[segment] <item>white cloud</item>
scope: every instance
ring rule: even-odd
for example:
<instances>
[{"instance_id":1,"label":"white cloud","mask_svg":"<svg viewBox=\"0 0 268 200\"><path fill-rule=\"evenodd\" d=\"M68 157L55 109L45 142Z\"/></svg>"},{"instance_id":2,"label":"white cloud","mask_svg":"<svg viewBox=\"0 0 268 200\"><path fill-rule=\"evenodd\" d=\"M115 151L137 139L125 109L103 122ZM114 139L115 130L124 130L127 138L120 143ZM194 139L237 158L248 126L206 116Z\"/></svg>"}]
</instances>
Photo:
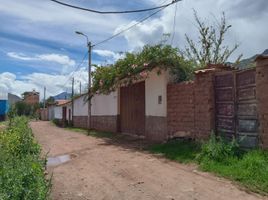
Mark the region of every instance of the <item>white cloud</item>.
<instances>
[{"instance_id":1,"label":"white cloud","mask_svg":"<svg viewBox=\"0 0 268 200\"><path fill-rule=\"evenodd\" d=\"M21 60L28 61L41 61L54 62L59 64L64 65L74 66L76 64L74 60L70 59L69 56L58 54L43 54L32 56L34 57L26 56L25 54L21 53L12 52L8 52L7 54L9 57Z\"/></svg>"},{"instance_id":2,"label":"white cloud","mask_svg":"<svg viewBox=\"0 0 268 200\"><path fill-rule=\"evenodd\" d=\"M75 30L81 31L89 35L90 40L94 43L104 39L109 36L117 26L128 21L128 20L118 15L110 15L108 20L113 22L111 24L107 20L107 16L94 14L73 9L62 6L49 1L44 1L28 0L26 5L22 0L3 1L0 5L0 11L2 16L8 18L7 22L3 21L1 25L1 31L16 33L27 37L60 43L64 45L77 46L81 46L86 42L80 37L75 35Z\"/></svg>"},{"instance_id":3,"label":"white cloud","mask_svg":"<svg viewBox=\"0 0 268 200\"><path fill-rule=\"evenodd\" d=\"M25 54L13 52L8 52L7 55L12 58L14 58L20 60L29 61L36 60L36 58L26 56Z\"/></svg>"},{"instance_id":4,"label":"white cloud","mask_svg":"<svg viewBox=\"0 0 268 200\"><path fill-rule=\"evenodd\" d=\"M34 73L26 75L21 77L17 77L14 73L5 72L0 74L0 98L3 98L8 92L15 94L19 96L26 91L30 91L34 89L40 93L40 100L44 99L43 98L43 90L45 86L47 90L46 97L53 96L62 92L66 91L71 92L71 80L69 76L61 75L57 75L41 73ZM80 70L76 71L73 75L75 79L75 92L78 93L79 89L80 82L81 82L83 91L87 88L87 83L88 79L87 74L87 68L81 68Z\"/></svg>"},{"instance_id":5,"label":"white cloud","mask_svg":"<svg viewBox=\"0 0 268 200\"><path fill-rule=\"evenodd\" d=\"M108 50L94 50L92 51L102 57L109 59L112 59L112 62L117 61L119 59L124 57L124 53L118 53Z\"/></svg>"},{"instance_id":6,"label":"white cloud","mask_svg":"<svg viewBox=\"0 0 268 200\"><path fill-rule=\"evenodd\" d=\"M60 54L43 54L31 56L28 56L22 53L10 52L8 52L7 55L12 58L24 61L35 61L48 62L52 62L60 65L62 75L70 72L75 69L74 68L76 64L77 63L68 56ZM40 63L39 64L40 66Z\"/></svg>"},{"instance_id":7,"label":"white cloud","mask_svg":"<svg viewBox=\"0 0 268 200\"><path fill-rule=\"evenodd\" d=\"M268 48L268 40L265 38L268 32L268 27L263 25L267 23L268 12L263 12L264 8L268 7L268 0L261 0L257 2L248 0L244 1L240 0L229 1L225 0L214 1L214 0L189 0L178 2L177 16L176 21L176 30L173 45L183 49L186 44L185 34L187 34L196 41L198 35L198 31L196 28L196 24L193 15L193 8L197 11L199 16L208 23L215 24L220 17L222 12L226 13L227 22L232 25L230 32L226 35L225 44L232 46L236 43L240 44L239 48L231 59L234 60L237 55L243 53L245 58L252 56ZM124 37L128 42L130 49L136 49L141 47L145 44L154 44L159 43L163 34L165 33L169 33L173 34L174 6L170 6L163 11L160 16L149 20L141 24L135 28L124 33ZM116 31L121 30L123 26L119 26ZM136 23L133 20L129 25ZM213 5L213 9L211 11L211 5ZM251 15L247 15L247 13L251 13Z\"/></svg>"}]
</instances>

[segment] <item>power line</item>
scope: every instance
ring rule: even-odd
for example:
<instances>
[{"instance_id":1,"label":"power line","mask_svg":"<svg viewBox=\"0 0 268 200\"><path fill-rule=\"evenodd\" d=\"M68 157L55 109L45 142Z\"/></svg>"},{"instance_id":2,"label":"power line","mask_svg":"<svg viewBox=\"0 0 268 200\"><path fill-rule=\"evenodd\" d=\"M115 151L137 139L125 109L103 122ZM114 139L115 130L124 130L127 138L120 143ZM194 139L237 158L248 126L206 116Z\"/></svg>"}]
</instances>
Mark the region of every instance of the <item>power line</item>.
<instances>
[{"instance_id":1,"label":"power line","mask_svg":"<svg viewBox=\"0 0 268 200\"><path fill-rule=\"evenodd\" d=\"M86 52L82 60L77 66L75 70L69 75L67 79L63 85L64 87L66 85L68 81L72 78L75 72L81 67L85 60L87 56L88 52Z\"/></svg>"},{"instance_id":2,"label":"power line","mask_svg":"<svg viewBox=\"0 0 268 200\"><path fill-rule=\"evenodd\" d=\"M73 5L69 4L56 0L49 0L51 1L59 4L65 6L72 8L81 10L95 13L102 14L127 14L132 13L145 12L159 9L168 7L169 6L182 0L172 0L172 2L164 5L151 8L143 9L134 10L118 11L102 11L86 8Z\"/></svg>"},{"instance_id":3,"label":"power line","mask_svg":"<svg viewBox=\"0 0 268 200\"><path fill-rule=\"evenodd\" d=\"M160 9L155 12L154 12L146 17L142 19L138 22L123 30L102 41L92 45L94 47L106 42L107 42L127 31L138 25L142 23L153 16L160 12L167 7L164 7Z\"/></svg>"},{"instance_id":4,"label":"power line","mask_svg":"<svg viewBox=\"0 0 268 200\"><path fill-rule=\"evenodd\" d=\"M176 27L176 23L177 9L177 4L176 2L175 9L174 17L173 24L173 34L171 40L171 45L173 45L173 41L175 36Z\"/></svg>"}]
</instances>

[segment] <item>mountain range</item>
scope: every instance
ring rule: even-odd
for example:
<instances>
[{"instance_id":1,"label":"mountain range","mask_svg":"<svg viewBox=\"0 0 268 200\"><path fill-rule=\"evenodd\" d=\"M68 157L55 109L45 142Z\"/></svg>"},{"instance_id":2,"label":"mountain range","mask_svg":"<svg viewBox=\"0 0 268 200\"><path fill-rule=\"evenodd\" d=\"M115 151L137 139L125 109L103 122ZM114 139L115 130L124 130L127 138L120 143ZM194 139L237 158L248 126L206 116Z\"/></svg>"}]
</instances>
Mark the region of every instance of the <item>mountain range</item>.
<instances>
[{"instance_id":1,"label":"mountain range","mask_svg":"<svg viewBox=\"0 0 268 200\"><path fill-rule=\"evenodd\" d=\"M62 100L67 99L65 100L71 99L71 94L66 92L63 92L55 96L53 96L54 100Z\"/></svg>"},{"instance_id":2,"label":"mountain range","mask_svg":"<svg viewBox=\"0 0 268 200\"><path fill-rule=\"evenodd\" d=\"M255 60L259 54L257 54L249 58L241 60L238 64L235 65L235 67L237 67L239 69L245 69L255 67ZM265 55L268 55L268 49L267 49L261 54Z\"/></svg>"}]
</instances>

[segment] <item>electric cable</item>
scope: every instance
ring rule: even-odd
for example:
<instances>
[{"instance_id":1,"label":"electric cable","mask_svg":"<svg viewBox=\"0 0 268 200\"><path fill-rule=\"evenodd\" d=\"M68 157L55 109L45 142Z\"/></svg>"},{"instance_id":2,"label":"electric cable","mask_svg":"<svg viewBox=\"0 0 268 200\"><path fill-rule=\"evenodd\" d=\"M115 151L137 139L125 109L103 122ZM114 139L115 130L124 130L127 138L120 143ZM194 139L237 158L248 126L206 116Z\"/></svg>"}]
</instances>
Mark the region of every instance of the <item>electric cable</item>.
<instances>
[{"instance_id":1,"label":"electric cable","mask_svg":"<svg viewBox=\"0 0 268 200\"><path fill-rule=\"evenodd\" d=\"M63 1L53 0L49 0L51 1L61 5L66 6L72 8L81 10L95 13L100 14L125 14L134 13L145 12L159 9L167 7L175 3L182 0L172 0L172 2L167 4L151 8L143 9L134 10L118 11L102 11L86 8L77 6L62 2Z\"/></svg>"},{"instance_id":2,"label":"electric cable","mask_svg":"<svg viewBox=\"0 0 268 200\"><path fill-rule=\"evenodd\" d=\"M164 8L162 8L156 11L142 19L136 23L121 31L104 40L99 42L92 45L92 47L95 47L101 44L109 41L125 32L133 28L147 20L153 16L157 14L162 11L162 10L166 8L165 6Z\"/></svg>"}]
</instances>

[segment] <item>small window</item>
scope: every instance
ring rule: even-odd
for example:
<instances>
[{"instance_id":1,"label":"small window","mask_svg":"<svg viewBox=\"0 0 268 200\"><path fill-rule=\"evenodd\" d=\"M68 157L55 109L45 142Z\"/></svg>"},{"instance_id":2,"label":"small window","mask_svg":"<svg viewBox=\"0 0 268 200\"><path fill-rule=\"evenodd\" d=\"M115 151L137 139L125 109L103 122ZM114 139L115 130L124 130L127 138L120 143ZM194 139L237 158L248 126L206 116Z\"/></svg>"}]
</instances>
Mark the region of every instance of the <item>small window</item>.
<instances>
[{"instance_id":1,"label":"small window","mask_svg":"<svg viewBox=\"0 0 268 200\"><path fill-rule=\"evenodd\" d=\"M158 104L162 104L162 96L160 94L158 97Z\"/></svg>"}]
</instances>

